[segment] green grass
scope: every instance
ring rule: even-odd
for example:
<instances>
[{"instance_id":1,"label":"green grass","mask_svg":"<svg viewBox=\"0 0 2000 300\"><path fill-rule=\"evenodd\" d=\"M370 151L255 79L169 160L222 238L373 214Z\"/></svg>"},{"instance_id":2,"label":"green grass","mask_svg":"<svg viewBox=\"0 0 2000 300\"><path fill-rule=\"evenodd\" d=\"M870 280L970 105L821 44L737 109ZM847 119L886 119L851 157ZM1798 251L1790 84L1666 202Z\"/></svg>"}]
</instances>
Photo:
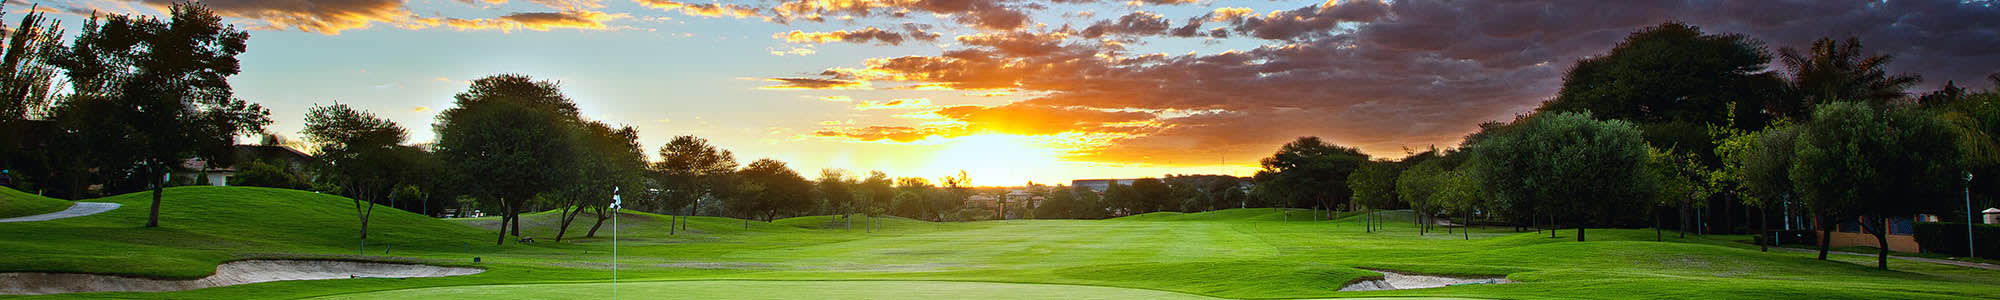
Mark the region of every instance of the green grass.
<instances>
[{"instance_id":1,"label":"green grass","mask_svg":"<svg viewBox=\"0 0 2000 300\"><path fill-rule=\"evenodd\" d=\"M1653 241L1652 229L1591 229L1591 242L1574 242L1574 231L1517 233L1508 228L1474 228L1469 241L1461 234L1416 234L1408 212L1386 212L1385 230L1367 234L1353 213L1333 221L1311 221L1311 211L1263 208L1197 213L1158 213L1107 220L1018 220L954 223L882 218L883 231L868 233L857 215L850 230L841 216L819 216L760 222L708 217L688 218L691 230L668 232L666 216L628 211L617 220L620 294L689 299L806 298L858 299L1015 298L1131 299L1429 297L1536 299L1603 298L1632 299L1944 299L1992 297L2000 272L1892 259L1890 271L1874 270L1872 257L1840 256L1833 261L1813 260L1811 252L1760 252L1737 236L1715 235ZM252 257L335 257L466 265L472 256L482 256L487 273L462 277L277 282L167 293L111 293L43 296L29 298L114 297L147 298L569 298L609 296L611 223L592 237L582 237L594 219L581 216L564 243L553 243L557 212L525 214L523 233L542 241L533 245L492 246L497 218L438 220L378 207L367 256L357 256L352 203L343 198L275 189L191 187L168 189L164 228L139 228L148 199L144 193L93 200L126 203L126 207L100 215L47 222L0 224L0 250L20 259L0 260L0 271L88 272L183 278L205 275L219 262ZM1380 275L1370 269L1436 274L1505 276L1519 283L1398 291L1334 292L1346 282ZM390 254L380 254L380 244L393 244Z\"/></svg>"},{"instance_id":2,"label":"green grass","mask_svg":"<svg viewBox=\"0 0 2000 300\"><path fill-rule=\"evenodd\" d=\"M36 215L60 211L72 206L74 202L40 196L0 186L0 218L7 218Z\"/></svg>"}]
</instances>

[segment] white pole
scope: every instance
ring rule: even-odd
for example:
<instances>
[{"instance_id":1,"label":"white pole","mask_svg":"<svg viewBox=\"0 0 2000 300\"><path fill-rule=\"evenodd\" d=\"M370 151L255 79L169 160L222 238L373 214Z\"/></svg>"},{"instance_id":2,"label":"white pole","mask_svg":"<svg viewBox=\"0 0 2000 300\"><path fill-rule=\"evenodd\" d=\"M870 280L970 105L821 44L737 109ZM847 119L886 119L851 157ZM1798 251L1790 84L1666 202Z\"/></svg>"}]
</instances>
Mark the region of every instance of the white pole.
<instances>
[{"instance_id":1,"label":"white pole","mask_svg":"<svg viewBox=\"0 0 2000 300\"><path fill-rule=\"evenodd\" d=\"M618 210L621 206L622 202L621 197L617 194L618 188L614 187L613 200L611 207L611 212L613 215L613 221L614 225L613 230L612 253L613 255L612 259L611 298L616 300L617 258Z\"/></svg>"}]
</instances>

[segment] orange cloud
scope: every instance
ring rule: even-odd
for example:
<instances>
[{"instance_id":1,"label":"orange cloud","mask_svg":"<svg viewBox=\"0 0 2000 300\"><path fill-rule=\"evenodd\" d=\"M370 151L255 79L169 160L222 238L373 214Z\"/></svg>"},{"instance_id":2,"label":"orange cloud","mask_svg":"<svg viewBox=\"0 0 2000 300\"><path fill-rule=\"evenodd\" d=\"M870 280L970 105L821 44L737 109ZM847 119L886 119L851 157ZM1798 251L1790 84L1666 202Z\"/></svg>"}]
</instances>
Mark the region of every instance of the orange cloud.
<instances>
[{"instance_id":1,"label":"orange cloud","mask_svg":"<svg viewBox=\"0 0 2000 300\"><path fill-rule=\"evenodd\" d=\"M920 25L912 24L905 24L905 33L894 32L870 26L863 29L851 31L843 30L828 32L804 32L796 30L774 34L773 39L782 39L789 43L799 43L822 44L832 42L845 42L859 44L871 42L887 45L900 45L907 39L926 41L933 41L940 36L935 33L925 32Z\"/></svg>"},{"instance_id":2,"label":"orange cloud","mask_svg":"<svg viewBox=\"0 0 2000 300\"><path fill-rule=\"evenodd\" d=\"M634 0L635 3L651 8L666 11L676 11L688 16L745 18L763 16L763 9L735 4L721 4L717 3L701 4L692 4L669 0Z\"/></svg>"},{"instance_id":3,"label":"orange cloud","mask_svg":"<svg viewBox=\"0 0 2000 300\"><path fill-rule=\"evenodd\" d=\"M930 100L925 98L911 98L909 99L895 99L887 101L868 101L857 103L854 107L855 110L863 111L872 110L897 110L920 109L928 108L932 107Z\"/></svg>"},{"instance_id":4,"label":"orange cloud","mask_svg":"<svg viewBox=\"0 0 2000 300\"><path fill-rule=\"evenodd\" d=\"M368 28L375 23L385 23L408 28L426 27L419 17L407 9L403 0L308 1L304 0L206 0L199 2L220 16L250 20L254 22L251 29L284 30L290 29L337 36L341 31ZM162 9L177 2L173 0L140 0L142 4Z\"/></svg>"}]
</instances>

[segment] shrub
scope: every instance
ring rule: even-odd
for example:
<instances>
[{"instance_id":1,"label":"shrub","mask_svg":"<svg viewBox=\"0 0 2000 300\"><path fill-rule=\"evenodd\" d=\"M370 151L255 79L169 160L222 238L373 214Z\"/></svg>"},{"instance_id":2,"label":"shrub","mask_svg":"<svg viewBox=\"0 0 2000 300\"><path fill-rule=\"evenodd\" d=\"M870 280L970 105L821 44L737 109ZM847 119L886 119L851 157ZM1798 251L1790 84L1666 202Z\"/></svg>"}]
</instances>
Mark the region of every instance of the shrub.
<instances>
[{"instance_id":1,"label":"shrub","mask_svg":"<svg viewBox=\"0 0 2000 300\"><path fill-rule=\"evenodd\" d=\"M1937 253L1959 256L1964 256L1967 249L1965 244L1967 240L1965 223L1943 223L1925 222L1915 224L1914 238L1922 247L1924 252ZM1973 226L1975 243L1978 257L2000 259L2000 225L1979 224Z\"/></svg>"},{"instance_id":2,"label":"shrub","mask_svg":"<svg viewBox=\"0 0 2000 300\"><path fill-rule=\"evenodd\" d=\"M304 190L311 187L302 177L278 166L259 162L251 162L236 174L229 176L228 183L233 186L253 186Z\"/></svg>"}]
</instances>

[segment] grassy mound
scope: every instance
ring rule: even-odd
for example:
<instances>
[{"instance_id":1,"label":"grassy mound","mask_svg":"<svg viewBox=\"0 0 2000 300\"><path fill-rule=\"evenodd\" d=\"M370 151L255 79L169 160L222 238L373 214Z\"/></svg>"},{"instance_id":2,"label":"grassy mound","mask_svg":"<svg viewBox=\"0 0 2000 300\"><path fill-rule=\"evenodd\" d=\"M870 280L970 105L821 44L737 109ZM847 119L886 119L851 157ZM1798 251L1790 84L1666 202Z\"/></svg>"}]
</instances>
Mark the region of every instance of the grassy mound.
<instances>
[{"instance_id":1,"label":"grassy mound","mask_svg":"<svg viewBox=\"0 0 2000 300\"><path fill-rule=\"evenodd\" d=\"M1141 283L1154 286L1171 287L1177 291L1231 298L1257 297L1262 298L1278 297L1284 298L1324 296L1327 291L1338 290L1349 282L1365 278L1380 278L1380 273L1352 268L1315 263L1263 261L1213 261L1209 262L1147 263L1081 266L1054 271L1064 277L1102 284Z\"/></svg>"},{"instance_id":2,"label":"grassy mound","mask_svg":"<svg viewBox=\"0 0 2000 300\"><path fill-rule=\"evenodd\" d=\"M1201 212L1184 213L1180 212L1155 212L1108 219L1114 221L1310 221L1315 219L1313 210L1307 209L1238 208ZM1360 214L1355 212L1336 212L1333 218L1338 219L1351 217ZM1326 213L1320 210L1321 218Z\"/></svg>"},{"instance_id":3,"label":"grassy mound","mask_svg":"<svg viewBox=\"0 0 2000 300\"><path fill-rule=\"evenodd\" d=\"M49 213L60 211L72 206L74 202L40 196L0 186L0 218L8 218Z\"/></svg>"},{"instance_id":4,"label":"grassy mound","mask_svg":"<svg viewBox=\"0 0 2000 300\"><path fill-rule=\"evenodd\" d=\"M212 273L215 265L228 260L261 256L303 256L358 253L360 226L353 204L348 198L294 190L248 187L201 187L174 187L164 191L159 227L143 228L151 202L151 193L142 192L89 200L123 204L121 208L96 215L40 222L0 223L0 236L11 237L0 241L0 247L17 259L0 260L0 271L30 271L119 274L174 278L195 278ZM472 245L491 245L492 233L378 205L371 219L368 244L371 251L380 251L381 247L464 251Z\"/></svg>"}]
</instances>

